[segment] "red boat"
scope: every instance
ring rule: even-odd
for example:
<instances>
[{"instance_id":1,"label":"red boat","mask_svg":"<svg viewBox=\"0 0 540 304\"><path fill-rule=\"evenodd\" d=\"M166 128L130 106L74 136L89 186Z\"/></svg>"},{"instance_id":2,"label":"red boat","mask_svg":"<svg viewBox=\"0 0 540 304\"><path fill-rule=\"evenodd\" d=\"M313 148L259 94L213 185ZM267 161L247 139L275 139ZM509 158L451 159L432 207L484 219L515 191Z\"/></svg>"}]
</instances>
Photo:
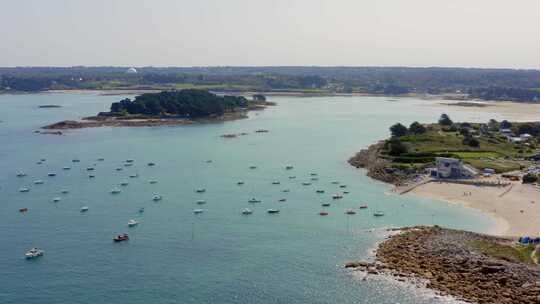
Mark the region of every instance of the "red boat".
<instances>
[{"instance_id":1,"label":"red boat","mask_svg":"<svg viewBox=\"0 0 540 304\"><path fill-rule=\"evenodd\" d=\"M124 235L119 235L114 238L113 237L114 242L120 242L129 240L129 238L127 234L122 234Z\"/></svg>"},{"instance_id":2,"label":"red boat","mask_svg":"<svg viewBox=\"0 0 540 304\"><path fill-rule=\"evenodd\" d=\"M323 216L327 216L329 213L324 211L320 211L322 212L319 212L319 215Z\"/></svg>"},{"instance_id":3,"label":"red boat","mask_svg":"<svg viewBox=\"0 0 540 304\"><path fill-rule=\"evenodd\" d=\"M28 208L21 208L20 207L19 212L24 213L22 212L27 212L28 210Z\"/></svg>"}]
</instances>

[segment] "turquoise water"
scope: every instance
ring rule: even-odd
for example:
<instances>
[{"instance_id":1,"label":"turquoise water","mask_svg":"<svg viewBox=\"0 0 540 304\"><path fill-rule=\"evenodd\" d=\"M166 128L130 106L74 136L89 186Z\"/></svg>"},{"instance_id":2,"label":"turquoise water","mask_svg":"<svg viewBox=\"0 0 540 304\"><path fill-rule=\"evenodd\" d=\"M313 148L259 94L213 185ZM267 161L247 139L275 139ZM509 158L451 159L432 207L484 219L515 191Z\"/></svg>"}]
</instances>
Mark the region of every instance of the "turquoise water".
<instances>
[{"instance_id":1,"label":"turquoise water","mask_svg":"<svg viewBox=\"0 0 540 304\"><path fill-rule=\"evenodd\" d=\"M101 96L94 94L38 94L34 95L0 95L0 283L0 303L396 303L435 303L442 301L389 280L361 280L341 266L348 260L367 259L376 243L384 238L383 229L368 232L373 228L433 223L484 232L494 224L490 219L472 211L409 195L399 197L386 195L388 187L365 177L363 172L349 166L345 161L359 149L387 135L388 126L395 122L434 121L440 114L440 108L427 106L425 101L404 98L392 103L385 98L369 97L272 98L280 105L251 115L249 119L219 124L145 128L100 128L68 131L65 136L33 134L33 130L48 123L94 114L124 96ZM386 216L375 219L370 211L360 210L353 216L345 216L344 211L364 203L384 211ZM453 119L486 120L492 117L486 114L448 111ZM23 259L24 252L35 245L45 250L43 258L30 261ZM341 201L331 201L330 195L340 190L333 180L347 185L350 192ZM112 237L125 231L131 236L130 242L112 243ZM332 203L327 218L317 215L326 200ZM108 192L124 180L130 183L115 196ZM250 132L247 136L224 140L220 134ZM320 179L309 186L301 186L315 171ZM38 104L61 104L63 108L37 109ZM247 206L255 211L251 216L241 216L240 211ZM127 221L133 218L140 221L138 227L128 228ZM88 179L88 166L95 166L94 179ZM122 167L128 157L135 160L133 167ZM250 197L262 199L262 204L249 205ZM152 202L154 192L163 195L163 201ZM268 215L267 208L281 209L281 214ZM255 135L254 130L265 128L271 132ZM27 186L32 189L27 193L19 193L18 188ZM204 214L194 215L192 210L203 207ZM16 178L17 171L25 171L29 176ZM35 179L44 179L44 185L33 185ZM202 195L194 192L201 186L207 189ZM17 211L22 207L30 208L25 215ZM79 213L82 205L91 208L85 213ZM204 198L208 203L200 206L195 203ZM288 164L294 165L293 171L283 169ZM158 179L158 184L148 184L150 179ZM237 180L245 180L244 186L236 185ZM61 197L61 202L53 203L53 197ZM61 189L69 189L69 194L60 194ZM325 194L314 193L318 189L325 189ZM156 162L156 167L147 166L147 162ZM50 172L58 173L56 177L47 177ZM146 208L143 214L137 213L140 207ZM273 180L279 180L281 185L272 185ZM42 158L47 160L40 165L36 163ZM137 172L139 178L128 178ZM81 163L71 163L76 157Z\"/></svg>"}]
</instances>

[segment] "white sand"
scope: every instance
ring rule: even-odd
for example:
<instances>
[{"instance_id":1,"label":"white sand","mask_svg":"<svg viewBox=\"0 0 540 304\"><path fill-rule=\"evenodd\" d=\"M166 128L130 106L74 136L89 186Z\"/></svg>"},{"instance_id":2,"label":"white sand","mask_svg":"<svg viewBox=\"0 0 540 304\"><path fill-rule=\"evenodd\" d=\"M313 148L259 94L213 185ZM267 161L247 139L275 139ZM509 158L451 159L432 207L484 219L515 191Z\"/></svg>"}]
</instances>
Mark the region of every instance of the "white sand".
<instances>
[{"instance_id":1,"label":"white sand","mask_svg":"<svg viewBox=\"0 0 540 304\"><path fill-rule=\"evenodd\" d=\"M490 102L486 101L482 102L474 102L485 105L485 107L471 107L452 105L447 105L449 104L461 102L471 102L473 101L448 101L444 100L429 104L429 106L444 107L450 108L454 110L468 112L482 112L498 114L508 120L517 122L538 121L540 116L540 103L533 104L529 103L503 102Z\"/></svg>"},{"instance_id":2,"label":"white sand","mask_svg":"<svg viewBox=\"0 0 540 304\"><path fill-rule=\"evenodd\" d=\"M510 186L498 188L499 187L482 187L449 183L443 183L433 182L418 187L411 192L420 196L427 197L461 205L482 211L496 219L496 228L490 233L501 235L519 236L523 235L540 236L540 188L530 185L524 185L518 182L513 183L512 188L506 194L502 194L508 190ZM472 195L463 195L470 192Z\"/></svg>"}]
</instances>

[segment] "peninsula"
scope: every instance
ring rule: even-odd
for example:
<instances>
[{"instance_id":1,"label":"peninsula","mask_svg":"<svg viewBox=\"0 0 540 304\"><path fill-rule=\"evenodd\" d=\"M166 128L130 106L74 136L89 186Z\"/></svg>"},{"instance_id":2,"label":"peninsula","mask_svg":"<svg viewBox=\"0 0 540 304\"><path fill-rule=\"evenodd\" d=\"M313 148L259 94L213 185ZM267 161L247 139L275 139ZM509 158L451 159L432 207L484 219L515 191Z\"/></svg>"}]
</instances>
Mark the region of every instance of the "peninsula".
<instances>
[{"instance_id":1,"label":"peninsula","mask_svg":"<svg viewBox=\"0 0 540 304\"><path fill-rule=\"evenodd\" d=\"M247 117L247 111L260 110L273 103L267 101L263 95L255 95L252 101L240 96L220 96L205 90L186 89L182 90L164 91L157 93L146 93L136 96L134 100L128 98L112 103L109 112L102 112L95 116L86 117L79 121L69 120L59 122L43 127L45 129L71 129L110 126L127 126L131 127L139 126L176 125L209 122L218 122L239 119Z\"/></svg>"}]
</instances>

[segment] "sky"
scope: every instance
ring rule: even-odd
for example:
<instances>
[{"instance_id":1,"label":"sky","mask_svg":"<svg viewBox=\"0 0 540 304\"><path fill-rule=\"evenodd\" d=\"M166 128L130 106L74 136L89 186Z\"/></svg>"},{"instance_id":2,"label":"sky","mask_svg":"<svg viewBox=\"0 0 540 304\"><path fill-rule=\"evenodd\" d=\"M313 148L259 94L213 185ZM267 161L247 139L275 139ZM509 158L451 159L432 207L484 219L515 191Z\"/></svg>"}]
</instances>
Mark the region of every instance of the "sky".
<instances>
[{"instance_id":1,"label":"sky","mask_svg":"<svg viewBox=\"0 0 540 304\"><path fill-rule=\"evenodd\" d=\"M431 66L540 69L540 0L245 0L0 0L0 66L267 66Z\"/></svg>"}]
</instances>

